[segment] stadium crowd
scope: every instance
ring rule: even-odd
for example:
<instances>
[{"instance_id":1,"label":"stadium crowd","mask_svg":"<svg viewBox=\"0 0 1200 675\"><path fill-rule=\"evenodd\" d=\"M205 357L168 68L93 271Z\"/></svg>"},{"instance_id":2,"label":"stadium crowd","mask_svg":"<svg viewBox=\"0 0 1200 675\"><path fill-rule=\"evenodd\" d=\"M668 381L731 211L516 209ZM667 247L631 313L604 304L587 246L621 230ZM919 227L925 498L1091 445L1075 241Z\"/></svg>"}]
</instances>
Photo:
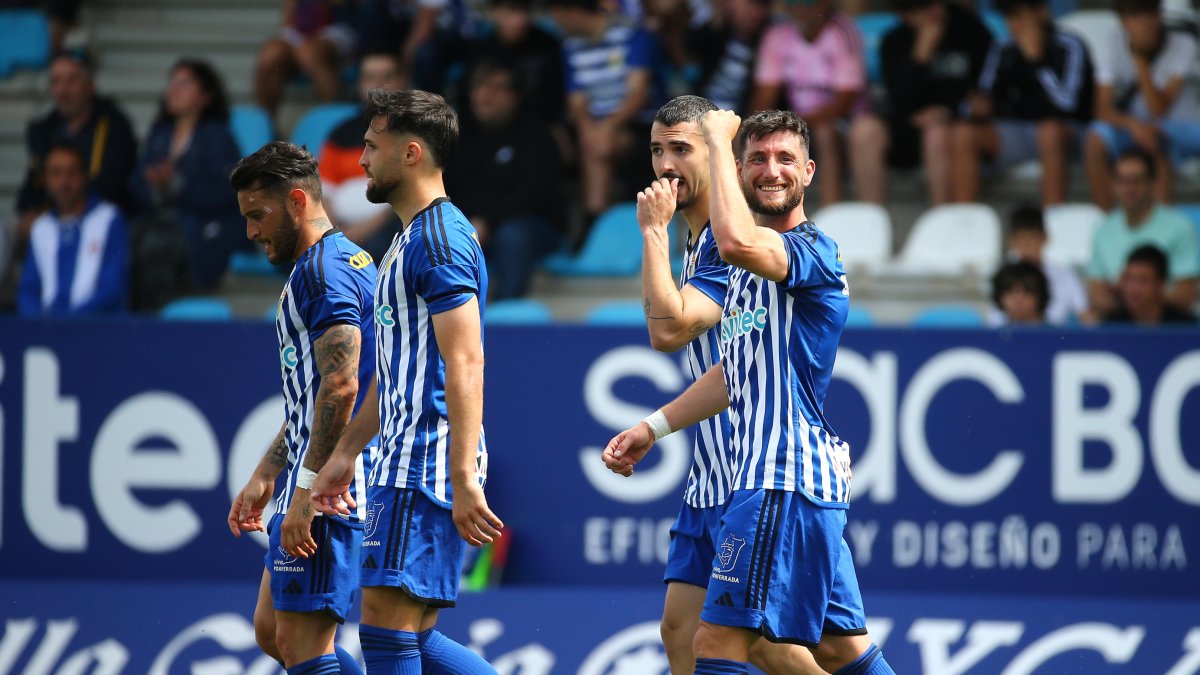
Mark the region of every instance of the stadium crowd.
<instances>
[{"instance_id":1,"label":"stadium crowd","mask_svg":"<svg viewBox=\"0 0 1200 675\"><path fill-rule=\"evenodd\" d=\"M989 324L1194 321L1200 248L1192 221L1170 205L1182 162L1200 155L1200 107L1193 74L1198 58L1194 28L1167 20L1158 0L1115 0L1119 28L1101 54L1053 20L1073 3L1043 0L889 0L894 20L875 48L863 40L861 13L876 8L861 0L593 0L489 0L480 8L459 0L286 0L278 33L264 42L254 67L256 103L273 118L295 77L307 78L321 101L360 100L371 87L419 88L443 94L459 111L463 141L446 168L449 193L470 219L490 259L493 300L526 296L540 259L557 250L579 250L596 220L616 203L626 202L653 178L646 148L654 112L670 96L694 92L743 115L770 108L794 109L811 125L818 172L812 196L822 205L854 200L886 204L889 174L913 170L921 177L927 206L978 201L982 185L1015 164L1035 160L1042 166L1040 192L1010 213L1005 260L997 260ZM218 73L204 60L181 59L166 73L161 108L147 137L139 143L119 103L95 90L95 62L85 50L59 50L47 64L51 111L29 122L26 138L29 164L0 263L4 309L30 316L156 311L178 295L215 292L226 275L231 255L248 245L227 176L241 155L230 126L230 103ZM344 232L378 258L401 225L390 211L365 202L359 159L365 122L360 115L335 127L318 151L329 213ZM1043 211L1067 201L1071 170L1082 171L1093 203L1108 213L1096 232L1090 264L1080 271L1045 260ZM56 4L55 27L77 19Z\"/></svg>"}]
</instances>

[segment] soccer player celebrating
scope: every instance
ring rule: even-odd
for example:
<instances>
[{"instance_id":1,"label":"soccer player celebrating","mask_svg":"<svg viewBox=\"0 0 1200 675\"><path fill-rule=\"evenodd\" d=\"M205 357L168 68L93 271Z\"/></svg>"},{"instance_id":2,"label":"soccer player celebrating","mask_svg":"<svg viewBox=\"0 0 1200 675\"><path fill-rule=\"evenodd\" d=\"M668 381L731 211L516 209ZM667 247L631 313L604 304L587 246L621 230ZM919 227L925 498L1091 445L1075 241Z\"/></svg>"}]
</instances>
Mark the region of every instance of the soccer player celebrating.
<instances>
[{"instance_id":1,"label":"soccer player celebrating","mask_svg":"<svg viewBox=\"0 0 1200 675\"><path fill-rule=\"evenodd\" d=\"M730 111L706 113L700 125L709 155L712 229L722 258L732 266L721 326L722 359L677 399L611 440L604 457L611 470L628 476L657 439L729 408L732 494L725 505L717 536L718 546L694 643L697 673L746 673L750 648L760 638L809 646L821 668L839 675L884 675L894 673L877 647L870 642L850 551L842 539L850 493L849 451L830 427L822 408L850 301L836 243L805 218L802 195L814 176L807 124L792 112L771 111L754 114L739 128L740 119ZM736 161L731 144L737 138L740 154Z\"/></svg>"},{"instance_id":2,"label":"soccer player celebrating","mask_svg":"<svg viewBox=\"0 0 1200 675\"><path fill-rule=\"evenodd\" d=\"M653 348L670 353L686 347L688 369L696 380L720 360L720 319L728 285L729 267L721 258L709 224L709 154L699 125L704 114L718 109L710 100L688 94L673 99L659 109L651 129L650 145L653 167L658 180L637 196L637 215L643 238L642 283L646 320ZM661 626L662 638L673 673L691 673L696 665L692 648L716 551L714 541L719 523L721 508L730 493L730 466L726 446L730 433L728 413L722 412L700 423L684 501L672 530L664 582L668 584ZM751 649L750 658L758 667L771 673L822 673L806 649L760 641ZM689 227L683 271L676 286L671 275L668 227L677 208Z\"/></svg>"},{"instance_id":3,"label":"soccer player celebrating","mask_svg":"<svg viewBox=\"0 0 1200 675\"><path fill-rule=\"evenodd\" d=\"M489 509L482 489L488 460L482 431L483 357L481 322L487 290L487 274L482 252L467 218L445 198L443 167L459 137L456 113L441 97L427 92L377 89L370 92L364 152L360 161L368 178L367 196L373 203L389 203L405 225L381 261L375 294L377 407L354 418L316 482L312 496L323 511L343 513L356 504L348 490L353 474L353 461L367 439L381 431L380 455L367 483L367 511L360 580L363 591L361 642L368 673L394 675L449 673L464 675L495 672L481 657L434 630L439 608L454 606L465 542L478 546L498 538L502 523Z\"/></svg>"},{"instance_id":4,"label":"soccer player celebrating","mask_svg":"<svg viewBox=\"0 0 1200 675\"><path fill-rule=\"evenodd\" d=\"M254 618L257 641L265 653L282 662L290 675L307 675L362 672L352 657L333 644L337 625L343 623L356 589L364 509L347 510L344 517L318 517L309 495L313 480L329 457L353 412L360 407L368 391L358 383L371 380L375 351L372 296L377 271L369 255L332 228L324 210L317 162L307 151L289 143L272 142L240 161L230 177L250 239L264 246L271 263L295 262L279 301L276 316L285 403L284 425L230 509L228 520L232 534L263 530L263 513L279 473L287 467L286 487L276 499L277 511L268 528L270 544ZM358 456L351 467L355 494L363 494L371 452Z\"/></svg>"}]
</instances>

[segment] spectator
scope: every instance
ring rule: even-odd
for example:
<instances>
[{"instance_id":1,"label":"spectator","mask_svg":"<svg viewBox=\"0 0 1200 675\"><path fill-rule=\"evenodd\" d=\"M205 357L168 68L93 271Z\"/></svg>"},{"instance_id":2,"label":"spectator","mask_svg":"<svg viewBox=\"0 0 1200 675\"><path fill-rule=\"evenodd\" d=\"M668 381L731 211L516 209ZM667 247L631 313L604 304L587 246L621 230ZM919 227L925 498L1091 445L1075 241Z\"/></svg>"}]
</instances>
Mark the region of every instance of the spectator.
<instances>
[{"instance_id":1,"label":"spectator","mask_svg":"<svg viewBox=\"0 0 1200 675\"><path fill-rule=\"evenodd\" d=\"M468 43L486 33L486 19L478 9L476 0L360 0L360 31L364 38L364 53L399 50L402 86L443 94L448 93L455 80L454 74L463 63Z\"/></svg>"},{"instance_id":2,"label":"spectator","mask_svg":"<svg viewBox=\"0 0 1200 675\"><path fill-rule=\"evenodd\" d=\"M50 147L59 143L69 143L85 152L85 165L91 192L125 210L129 210L133 203L128 188L130 176L136 164L137 145L128 119L112 100L96 95L92 61L84 51L75 50L55 53L49 65L49 88L54 108L44 117L31 121L25 133L30 164L18 196L17 206L19 221L17 247L21 249L29 226L40 212L51 205L42 180L45 174L42 164Z\"/></svg>"},{"instance_id":3,"label":"spectator","mask_svg":"<svg viewBox=\"0 0 1200 675\"><path fill-rule=\"evenodd\" d=\"M892 0L903 22L884 35L880 50L883 78L890 106L888 119L891 164L908 167L923 163L930 204L937 205L950 201L951 185L950 149L952 123L968 93L975 88L992 42L991 34L976 14L953 0Z\"/></svg>"},{"instance_id":4,"label":"spectator","mask_svg":"<svg viewBox=\"0 0 1200 675\"><path fill-rule=\"evenodd\" d=\"M830 204L841 200L843 192L841 135L845 129L847 150L858 199L883 204L886 190L884 161L888 143L886 127L878 117L870 112L866 92L867 84L863 41L857 27L849 16L836 9L835 0L787 0L790 20L767 29L758 52L750 111L777 108L784 88L790 108L805 119L812 132L814 157L821 165L821 177L818 182L822 204Z\"/></svg>"},{"instance_id":5,"label":"spectator","mask_svg":"<svg viewBox=\"0 0 1200 675\"><path fill-rule=\"evenodd\" d=\"M1096 120L1087 135L1085 147L1085 166L1093 200L1107 211L1113 204L1108 162L1122 151L1136 146L1152 154L1157 164L1154 191L1158 201L1171 202L1172 180L1171 162L1200 154L1200 109L1191 75L1197 56L1197 41L1191 33L1165 29L1158 0L1117 0L1116 7L1121 26L1106 43L1108 47L1096 55Z\"/></svg>"},{"instance_id":6,"label":"spectator","mask_svg":"<svg viewBox=\"0 0 1200 675\"><path fill-rule=\"evenodd\" d=\"M721 4L720 11L704 24L691 30L687 39L688 52L698 65L699 76L694 88L698 94L710 100L721 109L733 110L746 115L750 102L758 48L771 20L771 0L727 0Z\"/></svg>"},{"instance_id":7,"label":"spectator","mask_svg":"<svg viewBox=\"0 0 1200 675\"><path fill-rule=\"evenodd\" d=\"M385 254L393 236L403 226L394 212L387 204L373 204L365 197L367 179L359 163L364 147L363 137L369 120L364 113L347 119L335 127L319 151L319 170L327 213L346 236L362 247L377 261ZM380 87L398 89L402 87L401 63L393 52L380 52L365 55L360 62L357 87L360 100L365 106L370 90Z\"/></svg>"},{"instance_id":8,"label":"spectator","mask_svg":"<svg viewBox=\"0 0 1200 675\"><path fill-rule=\"evenodd\" d=\"M1156 326L1166 324L1196 324L1196 318L1191 312L1168 303L1166 288L1169 266L1167 255L1157 247L1147 244L1134 249L1130 254L1119 281L1120 305L1106 316L1106 323L1130 323L1142 326Z\"/></svg>"},{"instance_id":9,"label":"spectator","mask_svg":"<svg viewBox=\"0 0 1200 675\"><path fill-rule=\"evenodd\" d=\"M564 43L568 97L568 116L578 134L584 210L589 223L607 208L614 179L620 172L628 194L653 180L642 149L661 96L655 71L660 62L658 43L652 34L623 17L611 15L602 9L599 0L551 0L550 14L568 36Z\"/></svg>"},{"instance_id":10,"label":"spectator","mask_svg":"<svg viewBox=\"0 0 1200 675\"><path fill-rule=\"evenodd\" d=\"M1168 256L1171 286L1165 299L1168 303L1180 309L1189 309L1197 299L1197 279L1200 275L1200 252L1194 227L1184 214L1156 202L1152 188L1156 166L1152 156L1139 148L1132 148L1119 155L1113 167L1113 189L1118 206L1105 220L1095 233L1093 256L1088 270L1090 305L1102 316L1115 310L1118 304L1117 283L1131 251L1147 243L1156 246Z\"/></svg>"},{"instance_id":11,"label":"spectator","mask_svg":"<svg viewBox=\"0 0 1200 675\"><path fill-rule=\"evenodd\" d=\"M970 94L964 104L967 120L956 123L953 133L953 200L961 202L975 202L980 190L980 160L996 171L1035 158L1042 162L1042 195L1045 206L1065 202L1068 178L1068 161L1076 146L1078 127L1091 118L1093 98L1092 68L1086 45L1078 36L1055 29L1046 0L996 0L996 4L1004 16L1013 39L992 45L979 82L979 91Z\"/></svg>"},{"instance_id":12,"label":"spectator","mask_svg":"<svg viewBox=\"0 0 1200 675\"><path fill-rule=\"evenodd\" d=\"M447 172L447 191L474 226L488 259L493 299L519 298L525 295L537 261L560 245L563 218L560 184L562 173L557 148L544 124L536 119L520 115L522 86L516 68L502 61L477 63L469 86L469 108L463 119L461 139Z\"/></svg>"},{"instance_id":13,"label":"spectator","mask_svg":"<svg viewBox=\"0 0 1200 675\"><path fill-rule=\"evenodd\" d=\"M1035 264L1023 261L1008 262L1000 268L992 278L992 298L999 321L992 321L996 325L1023 325L1027 326L1044 324L1047 310L1052 298L1048 280L1041 268Z\"/></svg>"},{"instance_id":14,"label":"spectator","mask_svg":"<svg viewBox=\"0 0 1200 675\"><path fill-rule=\"evenodd\" d=\"M285 0L283 7L283 19L280 33L265 44L258 54L255 78L255 90L257 103L274 115L282 98L284 86L298 71L310 78L320 100L327 102L335 100L340 94L342 85L340 72L345 64L353 57L357 36L354 26L355 17L354 13L355 3L350 0Z\"/></svg>"},{"instance_id":15,"label":"spectator","mask_svg":"<svg viewBox=\"0 0 1200 675\"><path fill-rule=\"evenodd\" d=\"M119 313L125 308L127 239L125 221L117 207L89 193L85 153L75 146L60 142L48 147L43 164L44 184L53 207L38 217L31 227L29 249L22 271L18 299L18 311L21 316L76 316Z\"/></svg>"},{"instance_id":16,"label":"spectator","mask_svg":"<svg viewBox=\"0 0 1200 675\"><path fill-rule=\"evenodd\" d=\"M1046 279L1048 294L1048 304L1043 313L1044 322L1055 325L1066 325L1085 318L1087 309L1087 294L1084 286L1077 274L1071 268L1045 259L1043 254L1047 239L1042 208L1035 206L1024 205L1014 208L1009 217L1008 248L1008 263L1024 262L1036 266ZM1001 325L1006 322L999 310L989 314L988 321L990 325Z\"/></svg>"},{"instance_id":17,"label":"spectator","mask_svg":"<svg viewBox=\"0 0 1200 675\"><path fill-rule=\"evenodd\" d=\"M204 61L182 59L172 66L158 115L147 137L146 146L133 182L141 208L173 223L183 235L192 290L209 291L217 286L227 266L229 257L243 239L242 221L235 196L228 186L228 175L241 156L228 125L230 110L223 83L211 65Z\"/></svg>"}]
</instances>

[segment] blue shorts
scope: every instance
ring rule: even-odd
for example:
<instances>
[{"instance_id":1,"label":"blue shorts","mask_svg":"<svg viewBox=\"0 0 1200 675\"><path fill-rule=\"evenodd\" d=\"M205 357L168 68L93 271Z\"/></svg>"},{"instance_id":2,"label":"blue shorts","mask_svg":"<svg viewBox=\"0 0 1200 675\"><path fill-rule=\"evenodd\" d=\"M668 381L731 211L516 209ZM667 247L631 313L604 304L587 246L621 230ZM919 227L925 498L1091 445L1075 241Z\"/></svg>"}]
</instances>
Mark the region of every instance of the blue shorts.
<instances>
[{"instance_id":1,"label":"blue shorts","mask_svg":"<svg viewBox=\"0 0 1200 675\"><path fill-rule=\"evenodd\" d=\"M361 556L360 586L383 586L399 588L412 599L433 607L454 607L456 600L466 543L460 536L453 521L451 510L440 506L419 489L371 486L367 490L367 512Z\"/></svg>"},{"instance_id":2,"label":"blue shorts","mask_svg":"<svg viewBox=\"0 0 1200 675\"><path fill-rule=\"evenodd\" d=\"M773 642L785 642L814 647L824 635L866 635L866 619L850 552L842 536L846 521L846 509L819 508L800 493L759 489L735 491L727 504L718 535L719 543L701 617L707 623L750 629Z\"/></svg>"},{"instance_id":3,"label":"blue shorts","mask_svg":"<svg viewBox=\"0 0 1200 675\"><path fill-rule=\"evenodd\" d=\"M1187 159L1200 155L1200 122L1189 120L1180 120L1164 119L1157 122L1169 157L1175 166ZM1110 160L1136 146L1132 136L1127 130L1102 121L1097 121L1090 126L1089 132L1099 137L1107 148Z\"/></svg>"},{"instance_id":4,"label":"blue shorts","mask_svg":"<svg viewBox=\"0 0 1200 675\"><path fill-rule=\"evenodd\" d=\"M270 547L265 556L265 564L270 577L270 588L273 606L277 611L304 612L326 611L339 623L344 623L358 586L357 572L362 531L340 519L321 516L314 518L310 530L317 547L316 555L306 559L290 556L281 546L281 527L285 514L277 513L271 519L268 530Z\"/></svg>"},{"instance_id":5,"label":"blue shorts","mask_svg":"<svg viewBox=\"0 0 1200 675\"><path fill-rule=\"evenodd\" d=\"M707 587L715 556L715 547L713 541L718 531L722 506L700 508L684 503L672 528L668 556L663 579L665 583L680 582L703 588Z\"/></svg>"}]
</instances>

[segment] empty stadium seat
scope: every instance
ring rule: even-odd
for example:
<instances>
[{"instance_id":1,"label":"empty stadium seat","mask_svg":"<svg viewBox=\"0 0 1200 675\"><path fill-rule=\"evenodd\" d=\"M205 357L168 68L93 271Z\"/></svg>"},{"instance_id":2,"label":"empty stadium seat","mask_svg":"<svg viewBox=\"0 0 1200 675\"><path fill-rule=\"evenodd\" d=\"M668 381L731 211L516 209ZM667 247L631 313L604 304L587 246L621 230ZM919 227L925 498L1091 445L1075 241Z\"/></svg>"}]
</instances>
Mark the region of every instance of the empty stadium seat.
<instances>
[{"instance_id":1,"label":"empty stadium seat","mask_svg":"<svg viewBox=\"0 0 1200 675\"><path fill-rule=\"evenodd\" d=\"M167 320L198 321L219 321L228 320L233 317L232 309L227 301L221 298L203 297L180 298L171 302L160 311L160 318Z\"/></svg>"},{"instance_id":2,"label":"empty stadium seat","mask_svg":"<svg viewBox=\"0 0 1200 675\"><path fill-rule=\"evenodd\" d=\"M906 273L936 275L954 275L972 271L978 274L990 272L1001 259L1001 226L999 217L991 207L983 204L950 204L932 208L918 217L893 267L894 270Z\"/></svg>"},{"instance_id":3,"label":"empty stadium seat","mask_svg":"<svg viewBox=\"0 0 1200 675\"><path fill-rule=\"evenodd\" d=\"M1043 252L1045 259L1053 262L1076 267L1084 267L1090 262L1092 255L1092 243L1095 232L1105 217L1103 210L1091 203L1072 203L1045 207L1045 224L1048 237L1048 242Z\"/></svg>"},{"instance_id":4,"label":"empty stadium seat","mask_svg":"<svg viewBox=\"0 0 1200 675\"><path fill-rule=\"evenodd\" d=\"M42 12L30 10L2 10L0 14L0 77L9 76L17 67L40 68L47 64L50 53L49 25L45 16Z\"/></svg>"},{"instance_id":5,"label":"empty stadium seat","mask_svg":"<svg viewBox=\"0 0 1200 675\"><path fill-rule=\"evenodd\" d=\"M535 299L509 299L488 303L485 310L485 325L547 325L553 323L553 317L551 312L545 304Z\"/></svg>"},{"instance_id":6,"label":"empty stadium seat","mask_svg":"<svg viewBox=\"0 0 1200 675\"><path fill-rule=\"evenodd\" d=\"M358 114L361 109L358 105L351 103L336 103L315 106L305 113L298 121L291 137L291 143L306 147L313 156L318 158L321 148L331 132L338 124Z\"/></svg>"},{"instance_id":7,"label":"empty stadium seat","mask_svg":"<svg viewBox=\"0 0 1200 675\"><path fill-rule=\"evenodd\" d=\"M231 108L230 121L230 129L242 156L246 156L251 154L273 139L274 135L271 119L264 109L256 105L236 105Z\"/></svg>"},{"instance_id":8,"label":"empty stadium seat","mask_svg":"<svg viewBox=\"0 0 1200 675\"><path fill-rule=\"evenodd\" d=\"M590 325L621 326L632 326L645 327L646 321L642 304L636 300L621 300L600 304L587 314L585 322Z\"/></svg>"},{"instance_id":9,"label":"empty stadium seat","mask_svg":"<svg viewBox=\"0 0 1200 675\"><path fill-rule=\"evenodd\" d=\"M243 276L277 276L284 270L272 264L262 250L257 248L253 250L236 250L230 255L229 270L232 274Z\"/></svg>"},{"instance_id":10,"label":"empty stadium seat","mask_svg":"<svg viewBox=\"0 0 1200 675\"><path fill-rule=\"evenodd\" d=\"M1113 34L1120 26L1118 19L1114 11L1108 10L1082 10L1071 12L1058 18L1056 22L1060 28L1064 28L1075 33L1084 40L1088 47L1093 61L1105 50Z\"/></svg>"},{"instance_id":11,"label":"empty stadium seat","mask_svg":"<svg viewBox=\"0 0 1200 675\"><path fill-rule=\"evenodd\" d=\"M640 272L641 262L642 240L636 218L636 203L628 202L611 207L597 218L582 249L577 255L561 252L550 255L543 262L543 269L552 274L562 276L631 276Z\"/></svg>"},{"instance_id":12,"label":"empty stadium seat","mask_svg":"<svg viewBox=\"0 0 1200 675\"><path fill-rule=\"evenodd\" d=\"M977 309L968 305L945 305L927 308L918 313L913 319L911 325L918 328L975 328L984 326L983 317Z\"/></svg>"},{"instance_id":13,"label":"empty stadium seat","mask_svg":"<svg viewBox=\"0 0 1200 675\"><path fill-rule=\"evenodd\" d=\"M844 202L827 206L817 211L813 218L818 228L825 232L836 241L847 269L884 264L892 255L892 222L886 209L876 204L861 202Z\"/></svg>"},{"instance_id":14,"label":"empty stadium seat","mask_svg":"<svg viewBox=\"0 0 1200 675\"><path fill-rule=\"evenodd\" d=\"M882 71L880 53L880 49L883 37L887 32L900 23L900 19L896 14L889 12L870 12L856 15L854 19L862 36L868 77L869 81L873 83L882 83Z\"/></svg>"}]
</instances>

